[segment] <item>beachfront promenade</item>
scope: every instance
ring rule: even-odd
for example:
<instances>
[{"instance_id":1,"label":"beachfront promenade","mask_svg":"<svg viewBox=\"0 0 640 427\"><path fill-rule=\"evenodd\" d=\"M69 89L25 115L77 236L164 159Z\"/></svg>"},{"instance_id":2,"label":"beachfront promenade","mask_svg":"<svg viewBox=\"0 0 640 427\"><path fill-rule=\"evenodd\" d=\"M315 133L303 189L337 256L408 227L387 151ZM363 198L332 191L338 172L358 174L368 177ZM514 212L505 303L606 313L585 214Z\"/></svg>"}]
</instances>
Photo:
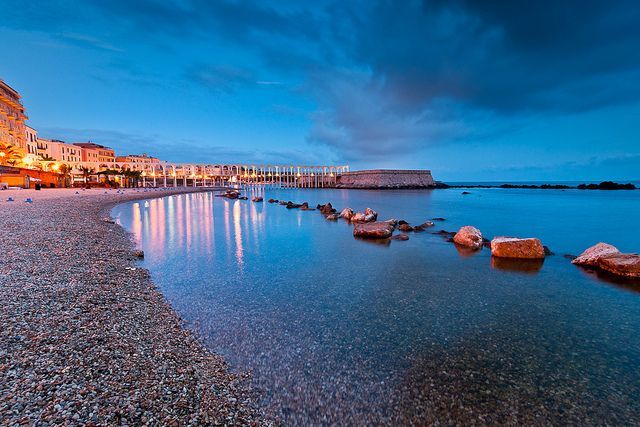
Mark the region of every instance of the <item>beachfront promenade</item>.
<instances>
[{"instance_id":1,"label":"beachfront promenade","mask_svg":"<svg viewBox=\"0 0 640 427\"><path fill-rule=\"evenodd\" d=\"M302 165L242 164L205 164L189 163L155 162L142 163L136 162L119 162L65 162L75 174L84 169L93 171L97 174L103 170L141 171L142 186L165 187L199 187L220 186L240 184L257 184L296 188L322 188L335 186L339 176L349 171L349 166L320 165L316 166ZM40 161L39 164L46 170L57 170L61 162L57 161Z\"/></svg>"}]
</instances>

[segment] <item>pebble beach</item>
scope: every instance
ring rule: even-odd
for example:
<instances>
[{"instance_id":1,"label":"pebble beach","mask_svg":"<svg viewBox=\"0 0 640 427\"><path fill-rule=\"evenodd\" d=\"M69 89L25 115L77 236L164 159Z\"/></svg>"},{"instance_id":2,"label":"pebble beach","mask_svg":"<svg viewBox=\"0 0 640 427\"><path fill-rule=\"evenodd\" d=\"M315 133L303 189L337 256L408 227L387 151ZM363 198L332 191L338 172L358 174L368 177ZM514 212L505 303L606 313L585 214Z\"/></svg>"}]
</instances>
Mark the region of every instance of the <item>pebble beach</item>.
<instances>
[{"instance_id":1,"label":"pebble beach","mask_svg":"<svg viewBox=\"0 0 640 427\"><path fill-rule=\"evenodd\" d=\"M205 349L184 324L150 279L148 271L139 267L131 235L109 219L109 209L120 202L194 191L189 189L136 191L51 189L42 191L12 190L0 192L0 371L0 425L141 425L264 424L251 404L246 385L246 375L230 373L223 359Z\"/></svg>"}]
</instances>

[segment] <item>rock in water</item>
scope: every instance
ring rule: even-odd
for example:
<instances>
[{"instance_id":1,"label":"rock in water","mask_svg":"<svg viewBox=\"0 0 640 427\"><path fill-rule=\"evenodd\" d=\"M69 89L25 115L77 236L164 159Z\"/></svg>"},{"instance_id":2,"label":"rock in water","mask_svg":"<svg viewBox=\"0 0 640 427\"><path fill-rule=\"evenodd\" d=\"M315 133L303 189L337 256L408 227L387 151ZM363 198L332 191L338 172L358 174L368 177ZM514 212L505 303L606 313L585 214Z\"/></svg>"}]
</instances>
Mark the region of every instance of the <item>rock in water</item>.
<instances>
[{"instance_id":1,"label":"rock in water","mask_svg":"<svg viewBox=\"0 0 640 427\"><path fill-rule=\"evenodd\" d=\"M320 211L322 214L327 215L335 213L336 211L332 206L330 202L329 202L324 205L318 205L317 207Z\"/></svg>"},{"instance_id":2,"label":"rock in water","mask_svg":"<svg viewBox=\"0 0 640 427\"><path fill-rule=\"evenodd\" d=\"M144 258L144 251L142 250L135 250L133 254L136 258Z\"/></svg>"},{"instance_id":3,"label":"rock in water","mask_svg":"<svg viewBox=\"0 0 640 427\"><path fill-rule=\"evenodd\" d=\"M263 201L263 197L255 197L251 200L254 202L261 202Z\"/></svg>"},{"instance_id":4,"label":"rock in water","mask_svg":"<svg viewBox=\"0 0 640 427\"><path fill-rule=\"evenodd\" d=\"M349 208L344 208L339 215L339 217L349 220L351 219L354 213L353 209Z\"/></svg>"},{"instance_id":5,"label":"rock in water","mask_svg":"<svg viewBox=\"0 0 640 427\"><path fill-rule=\"evenodd\" d=\"M400 231L407 232L413 231L413 227L411 226L407 223L401 223L398 228Z\"/></svg>"},{"instance_id":6,"label":"rock in water","mask_svg":"<svg viewBox=\"0 0 640 427\"><path fill-rule=\"evenodd\" d=\"M600 258L598 264L601 269L616 275L632 278L640 278L640 255L636 254L631 254L615 253Z\"/></svg>"},{"instance_id":7,"label":"rock in water","mask_svg":"<svg viewBox=\"0 0 640 427\"><path fill-rule=\"evenodd\" d=\"M573 264L585 266L590 266L595 267L599 266L599 260L603 257L619 253L619 250L615 246L605 243L601 242L587 249L579 256L572 261Z\"/></svg>"},{"instance_id":8,"label":"rock in water","mask_svg":"<svg viewBox=\"0 0 640 427\"><path fill-rule=\"evenodd\" d=\"M371 222L367 223L355 224L353 232L354 237L357 237L371 239L383 239L391 237L394 227L390 224L386 222Z\"/></svg>"},{"instance_id":9,"label":"rock in water","mask_svg":"<svg viewBox=\"0 0 640 427\"><path fill-rule=\"evenodd\" d=\"M420 226L424 228L433 227L434 225L435 224L431 221L425 221L424 223L420 225Z\"/></svg>"},{"instance_id":10,"label":"rock in water","mask_svg":"<svg viewBox=\"0 0 640 427\"><path fill-rule=\"evenodd\" d=\"M338 220L339 216L337 213L333 213L333 214L326 215L325 217L327 220L334 221Z\"/></svg>"},{"instance_id":11,"label":"rock in water","mask_svg":"<svg viewBox=\"0 0 640 427\"><path fill-rule=\"evenodd\" d=\"M494 238L491 242L491 251L493 256L507 258L532 259L541 259L545 257L545 254L543 246L540 240L536 238L523 238L505 237L504 236Z\"/></svg>"},{"instance_id":12,"label":"rock in water","mask_svg":"<svg viewBox=\"0 0 640 427\"><path fill-rule=\"evenodd\" d=\"M472 226L464 226L454 235L453 239L456 244L474 249L481 249L483 245L483 237L479 229Z\"/></svg>"},{"instance_id":13,"label":"rock in water","mask_svg":"<svg viewBox=\"0 0 640 427\"><path fill-rule=\"evenodd\" d=\"M367 222L372 221L376 221L378 216L377 212L370 208L366 208L364 213L365 215L365 219Z\"/></svg>"},{"instance_id":14,"label":"rock in water","mask_svg":"<svg viewBox=\"0 0 640 427\"><path fill-rule=\"evenodd\" d=\"M404 241L409 240L409 236L406 234L401 233L401 234L394 235L390 238L394 240Z\"/></svg>"}]
</instances>

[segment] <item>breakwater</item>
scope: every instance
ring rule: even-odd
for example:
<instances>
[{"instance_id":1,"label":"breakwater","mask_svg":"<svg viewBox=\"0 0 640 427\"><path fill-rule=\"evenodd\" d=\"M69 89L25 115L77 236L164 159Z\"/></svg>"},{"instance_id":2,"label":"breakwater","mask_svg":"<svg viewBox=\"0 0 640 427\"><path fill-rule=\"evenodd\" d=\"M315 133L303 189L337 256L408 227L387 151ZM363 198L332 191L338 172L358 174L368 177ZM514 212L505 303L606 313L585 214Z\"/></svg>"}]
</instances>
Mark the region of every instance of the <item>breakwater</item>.
<instances>
[{"instance_id":1,"label":"breakwater","mask_svg":"<svg viewBox=\"0 0 640 427\"><path fill-rule=\"evenodd\" d=\"M338 177L336 188L369 189L392 189L415 188L434 188L436 185L430 170L401 170L378 169L374 170L364 170L344 173Z\"/></svg>"}]
</instances>

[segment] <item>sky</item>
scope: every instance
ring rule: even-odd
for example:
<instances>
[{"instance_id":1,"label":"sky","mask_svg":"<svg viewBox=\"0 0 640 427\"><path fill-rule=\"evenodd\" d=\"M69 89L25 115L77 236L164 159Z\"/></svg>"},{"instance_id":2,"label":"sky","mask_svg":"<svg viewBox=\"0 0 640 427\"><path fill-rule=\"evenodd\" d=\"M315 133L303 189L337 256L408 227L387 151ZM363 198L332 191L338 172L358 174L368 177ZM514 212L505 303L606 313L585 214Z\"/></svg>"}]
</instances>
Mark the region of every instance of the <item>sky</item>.
<instances>
[{"instance_id":1,"label":"sky","mask_svg":"<svg viewBox=\"0 0 640 427\"><path fill-rule=\"evenodd\" d=\"M22 94L30 124L42 136L71 142L88 140L115 148L118 153L146 153L175 162L303 164L348 164L352 169L387 168L432 169L435 179L447 181L640 180L640 4L637 0L495 1L452 0L398 1L376 0L255 1L233 0L33 0L21 2L0 0L0 77Z\"/></svg>"}]
</instances>

